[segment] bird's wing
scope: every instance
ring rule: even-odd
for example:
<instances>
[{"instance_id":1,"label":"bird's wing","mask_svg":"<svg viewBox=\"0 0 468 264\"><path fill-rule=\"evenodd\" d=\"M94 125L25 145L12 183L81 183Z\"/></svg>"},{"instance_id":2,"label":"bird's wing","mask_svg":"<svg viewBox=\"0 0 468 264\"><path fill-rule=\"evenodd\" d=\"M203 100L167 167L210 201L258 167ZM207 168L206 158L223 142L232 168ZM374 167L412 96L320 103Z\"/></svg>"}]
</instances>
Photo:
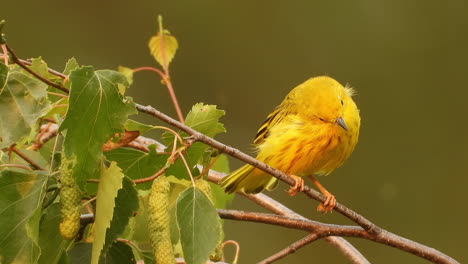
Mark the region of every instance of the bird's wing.
<instances>
[{"instance_id":1,"label":"bird's wing","mask_svg":"<svg viewBox=\"0 0 468 264\"><path fill-rule=\"evenodd\" d=\"M269 114L267 118L260 127L255 137L254 144L258 146L258 145L262 144L269 135L271 128L283 120L287 116L293 113L293 102L291 96L287 96L284 100L273 112Z\"/></svg>"}]
</instances>

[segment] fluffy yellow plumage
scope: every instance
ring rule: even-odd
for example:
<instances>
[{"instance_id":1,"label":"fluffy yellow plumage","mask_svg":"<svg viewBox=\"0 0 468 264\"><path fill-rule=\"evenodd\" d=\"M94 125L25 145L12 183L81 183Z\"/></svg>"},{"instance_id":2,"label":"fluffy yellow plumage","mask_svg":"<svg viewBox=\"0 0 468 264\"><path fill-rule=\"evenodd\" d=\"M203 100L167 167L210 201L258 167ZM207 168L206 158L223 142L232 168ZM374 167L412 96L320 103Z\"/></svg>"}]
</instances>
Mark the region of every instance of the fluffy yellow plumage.
<instances>
[{"instance_id":1,"label":"fluffy yellow plumage","mask_svg":"<svg viewBox=\"0 0 468 264\"><path fill-rule=\"evenodd\" d=\"M321 76L310 79L293 89L282 102L268 117L259 130L254 143L258 149L257 159L295 178L297 184L289 190L290 195L294 195L298 190L302 192L303 180L299 176L308 176L326 197L327 201L318 206L318 210L326 212L332 210L337 201L312 175L327 175L342 164L351 154L358 140L360 121L359 110L352 99L353 91L350 87L344 87L334 79L326 76ZM245 165L222 180L221 185L229 193L240 191L247 193L257 193L267 189L272 190L277 184L277 179L250 165Z\"/></svg>"}]
</instances>

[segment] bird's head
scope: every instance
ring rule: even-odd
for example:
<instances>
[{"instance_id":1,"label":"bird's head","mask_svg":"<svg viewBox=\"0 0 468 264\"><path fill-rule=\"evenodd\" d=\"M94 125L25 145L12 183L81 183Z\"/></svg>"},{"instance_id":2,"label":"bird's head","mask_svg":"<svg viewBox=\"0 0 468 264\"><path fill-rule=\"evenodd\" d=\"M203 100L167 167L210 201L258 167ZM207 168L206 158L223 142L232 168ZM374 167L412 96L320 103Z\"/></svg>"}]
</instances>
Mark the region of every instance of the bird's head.
<instances>
[{"instance_id":1,"label":"bird's head","mask_svg":"<svg viewBox=\"0 0 468 264\"><path fill-rule=\"evenodd\" d=\"M346 130L348 130L347 113L351 110L357 111L356 106L351 97L353 93L352 89L348 87L344 87L334 79L326 76L318 76L310 79L296 88L297 90L293 92L300 109L298 112L305 118L318 120L322 122L333 123L341 127Z\"/></svg>"}]
</instances>

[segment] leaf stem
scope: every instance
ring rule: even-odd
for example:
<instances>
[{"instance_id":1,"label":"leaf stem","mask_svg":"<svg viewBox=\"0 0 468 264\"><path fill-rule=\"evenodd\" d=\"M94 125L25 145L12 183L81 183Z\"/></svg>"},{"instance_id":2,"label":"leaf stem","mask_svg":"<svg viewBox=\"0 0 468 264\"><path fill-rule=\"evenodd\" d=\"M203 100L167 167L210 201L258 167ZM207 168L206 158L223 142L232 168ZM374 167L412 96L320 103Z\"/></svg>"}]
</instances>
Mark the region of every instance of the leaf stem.
<instances>
[{"instance_id":1,"label":"leaf stem","mask_svg":"<svg viewBox=\"0 0 468 264\"><path fill-rule=\"evenodd\" d=\"M32 171L34 170L29 167L25 165L19 164L0 164L0 168L3 167L12 167L19 168L30 171Z\"/></svg>"},{"instance_id":2,"label":"leaf stem","mask_svg":"<svg viewBox=\"0 0 468 264\"><path fill-rule=\"evenodd\" d=\"M238 242L233 240L227 240L222 243L223 252L224 250L224 249L227 244L231 244L235 246L235 255L233 261L230 263L236 264L238 262L238 258L240 253L240 246ZM223 260L224 262L224 257Z\"/></svg>"},{"instance_id":3,"label":"leaf stem","mask_svg":"<svg viewBox=\"0 0 468 264\"><path fill-rule=\"evenodd\" d=\"M167 88L172 102L176 111L179 121L183 123L184 122L184 118L177 99L170 77L169 72L167 67L164 67L164 72L156 68L147 66L143 66L145 67L141 67L133 69L133 72L137 72L146 70L148 71L152 71L158 74L161 78L164 84ZM163 58L165 59L165 55L163 45L162 43L161 50L163 54Z\"/></svg>"}]
</instances>

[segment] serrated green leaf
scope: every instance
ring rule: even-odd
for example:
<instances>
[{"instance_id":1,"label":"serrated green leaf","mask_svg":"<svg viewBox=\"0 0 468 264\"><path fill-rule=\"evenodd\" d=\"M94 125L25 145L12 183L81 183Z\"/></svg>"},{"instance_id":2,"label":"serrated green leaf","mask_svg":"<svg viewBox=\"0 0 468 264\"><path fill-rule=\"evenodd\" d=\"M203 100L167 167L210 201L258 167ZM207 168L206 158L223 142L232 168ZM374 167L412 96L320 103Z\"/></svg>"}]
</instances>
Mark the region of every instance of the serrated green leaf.
<instances>
[{"instance_id":1,"label":"serrated green leaf","mask_svg":"<svg viewBox=\"0 0 468 264\"><path fill-rule=\"evenodd\" d=\"M196 103L192 108L186 118L185 123L188 126L207 136L212 137L222 132L226 132L223 124L219 123L219 119L225 115L225 111L217 109L215 105L206 105L202 103Z\"/></svg>"},{"instance_id":2,"label":"serrated green leaf","mask_svg":"<svg viewBox=\"0 0 468 264\"><path fill-rule=\"evenodd\" d=\"M37 121L41 117L49 110L49 104L47 98L47 85L38 80L23 70L16 67L12 70L8 72L8 67L0 63L0 149L9 146L28 137Z\"/></svg>"},{"instance_id":3,"label":"serrated green leaf","mask_svg":"<svg viewBox=\"0 0 468 264\"><path fill-rule=\"evenodd\" d=\"M41 76L49 80L54 81L60 78L56 76L50 73L49 73L47 64L45 62L41 57L37 57L39 58L34 58L31 60L31 64L30 69Z\"/></svg>"},{"instance_id":4,"label":"serrated green leaf","mask_svg":"<svg viewBox=\"0 0 468 264\"><path fill-rule=\"evenodd\" d=\"M60 203L54 203L46 209L43 215L40 225L39 245L41 249L41 254L38 264L52 264L59 263L62 256L67 247L72 243L72 241L64 240L60 235L57 228L59 224L60 220Z\"/></svg>"},{"instance_id":5,"label":"serrated green leaf","mask_svg":"<svg viewBox=\"0 0 468 264\"><path fill-rule=\"evenodd\" d=\"M68 60L65 66L65 68L63 72L63 74L68 75L74 70L80 67L76 59L74 58L72 58Z\"/></svg>"},{"instance_id":6,"label":"serrated green leaf","mask_svg":"<svg viewBox=\"0 0 468 264\"><path fill-rule=\"evenodd\" d=\"M99 259L99 264L119 264L136 263L132 250L130 246L122 242L118 241L112 245L107 254ZM69 256L70 264L77 264L90 263L91 259L92 243L76 243L73 248L69 252Z\"/></svg>"},{"instance_id":7,"label":"serrated green leaf","mask_svg":"<svg viewBox=\"0 0 468 264\"><path fill-rule=\"evenodd\" d=\"M41 205L45 190L47 179L47 175L32 172L28 174L11 171L1 171L0 174L0 237L0 258L3 263L33 263L37 261L39 257L40 250L36 243L39 223Z\"/></svg>"},{"instance_id":8,"label":"serrated green leaf","mask_svg":"<svg viewBox=\"0 0 468 264\"><path fill-rule=\"evenodd\" d=\"M156 146L151 144L148 148L151 152L147 153L137 150L128 148L120 148L109 151L105 153L107 159L117 162L118 166L123 169L124 174L133 180L138 179L149 177L161 169L166 163L168 155L158 154L156 151ZM152 182L147 183L139 184L137 189L150 189Z\"/></svg>"},{"instance_id":9,"label":"serrated green leaf","mask_svg":"<svg viewBox=\"0 0 468 264\"><path fill-rule=\"evenodd\" d=\"M178 43L176 38L171 35L169 31L163 28L162 22L162 18L163 17L159 16L159 30L157 34L151 38L148 45L151 53L155 59L163 68L167 68L174 57L178 47Z\"/></svg>"},{"instance_id":10,"label":"serrated green leaf","mask_svg":"<svg viewBox=\"0 0 468 264\"><path fill-rule=\"evenodd\" d=\"M118 68L118 72L124 75L126 78L130 86L133 82L133 73L134 73L133 69L127 67L121 66L119 64Z\"/></svg>"},{"instance_id":11,"label":"serrated green leaf","mask_svg":"<svg viewBox=\"0 0 468 264\"><path fill-rule=\"evenodd\" d=\"M154 127L150 125L145 124L129 119L128 119L124 125L126 130L129 131L139 131L140 133L140 135L150 130L154 129Z\"/></svg>"},{"instance_id":12,"label":"serrated green leaf","mask_svg":"<svg viewBox=\"0 0 468 264\"><path fill-rule=\"evenodd\" d=\"M203 192L196 188L190 187L181 193L178 198L176 207L177 221L180 231L180 238L186 263L191 264L200 264L205 263L214 251L218 241L220 232L219 225L219 217L213 205Z\"/></svg>"},{"instance_id":13,"label":"serrated green leaf","mask_svg":"<svg viewBox=\"0 0 468 264\"><path fill-rule=\"evenodd\" d=\"M123 187L118 192L117 196L115 200L115 207L113 215L112 220L109 227L106 232L105 244L103 250L101 251L101 255L106 255L108 250L114 242L118 236L122 233L129 222L129 220L138 209L138 201L137 192L135 188L135 184L128 178L124 176L123 183Z\"/></svg>"},{"instance_id":14,"label":"serrated green leaf","mask_svg":"<svg viewBox=\"0 0 468 264\"><path fill-rule=\"evenodd\" d=\"M65 155L68 157L75 155L77 158L77 163L73 170L73 174L82 190L87 179L98 177L102 155L102 145L108 141L116 133L122 133L124 130L124 125L129 115L137 112L132 101L124 99L118 88L119 83L126 86L127 82L124 76L114 71L106 70L95 71L89 66L76 69L70 75L71 87L69 101L69 106L66 118L60 127L60 131L67 130L63 145Z\"/></svg>"},{"instance_id":15,"label":"serrated green leaf","mask_svg":"<svg viewBox=\"0 0 468 264\"><path fill-rule=\"evenodd\" d=\"M115 206L115 200L119 191L122 187L122 182L124 175L115 162L111 162L110 168L103 168L102 171L98 188L96 203L95 228L91 262L93 264L97 264L98 262L101 251L104 248L107 230L110 226L114 214Z\"/></svg>"},{"instance_id":16,"label":"serrated green leaf","mask_svg":"<svg viewBox=\"0 0 468 264\"><path fill-rule=\"evenodd\" d=\"M226 131L223 124L219 123L219 119L226 113L224 111L216 109L216 105L205 105L202 103L197 103L192 108L192 109L186 117L185 124L201 133L211 137L213 137L219 133ZM208 148L208 146L200 142L196 142L186 151L185 156L189 167L192 168L198 163L202 156ZM186 177L187 174L180 170L175 171L175 167L184 168L178 164L182 163L178 160L175 164L168 169L167 173L174 175L179 178ZM164 141L171 147L174 138L173 134L165 133L164 136ZM181 133L181 137L187 137L187 133Z\"/></svg>"}]
</instances>

